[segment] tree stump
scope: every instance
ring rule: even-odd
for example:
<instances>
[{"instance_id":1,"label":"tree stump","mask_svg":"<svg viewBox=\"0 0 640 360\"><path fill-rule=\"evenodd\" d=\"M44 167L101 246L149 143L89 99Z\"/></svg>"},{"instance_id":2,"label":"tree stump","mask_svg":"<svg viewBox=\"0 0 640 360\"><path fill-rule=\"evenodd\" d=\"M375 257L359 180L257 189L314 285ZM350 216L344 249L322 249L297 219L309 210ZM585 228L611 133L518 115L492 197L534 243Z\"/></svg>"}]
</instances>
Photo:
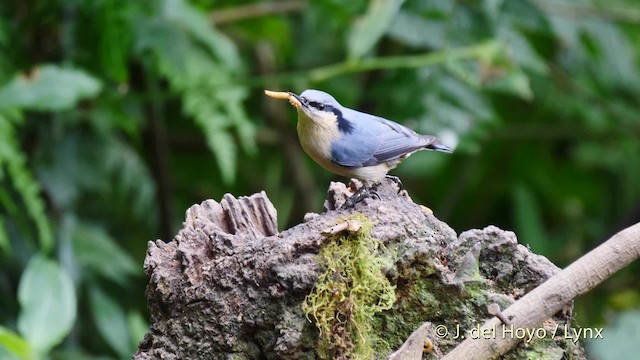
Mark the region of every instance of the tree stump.
<instances>
[{"instance_id":1,"label":"tree stump","mask_svg":"<svg viewBox=\"0 0 640 360\"><path fill-rule=\"evenodd\" d=\"M328 238L322 232L357 212L374 224L370 235L382 244L378 253L384 264L383 273L395 288L396 300L391 309L379 313L371 319L377 340L374 345L375 358L411 359L438 358L454 347L475 328L493 316L487 306L504 308L560 270L549 261L517 243L514 233L491 226L481 230L470 230L459 235L426 208L416 204L403 192L399 194L396 185L390 182L378 186L376 197L366 199L347 210L335 210L352 192L343 183L331 183L323 214L307 214L303 223L281 232L277 230L276 211L264 192L237 199L227 193L220 203L210 199L187 210L183 229L168 243L159 240L149 243L144 268L150 280L146 291L151 317L151 326L133 359L318 359L318 330L303 313L301 305L326 267L318 261L318 253ZM504 356L510 359L533 358L561 359L563 355L577 359L584 358L582 347L569 339L548 337L521 344ZM545 322L546 327L571 325L571 305Z\"/></svg>"}]
</instances>

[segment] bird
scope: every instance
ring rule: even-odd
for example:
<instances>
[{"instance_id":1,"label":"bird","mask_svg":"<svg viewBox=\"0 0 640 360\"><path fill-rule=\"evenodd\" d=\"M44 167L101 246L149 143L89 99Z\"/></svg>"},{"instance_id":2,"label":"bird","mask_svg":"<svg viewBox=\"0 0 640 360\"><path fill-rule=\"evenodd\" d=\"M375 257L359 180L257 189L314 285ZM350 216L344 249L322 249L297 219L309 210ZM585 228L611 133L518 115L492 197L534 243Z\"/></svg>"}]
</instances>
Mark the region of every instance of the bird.
<instances>
[{"instance_id":1,"label":"bird","mask_svg":"<svg viewBox=\"0 0 640 360\"><path fill-rule=\"evenodd\" d=\"M356 178L362 181L363 185L342 207L348 207L365 198L371 188L386 178L393 180L401 188L400 179L387 173L415 152L422 150L430 150L451 153L452 149L442 143L436 136L419 134L409 128L388 119L351 109L341 105L333 96L320 90L308 89L298 95L292 92L281 92L265 90L267 96L279 99L286 99L296 108L298 116L297 131L300 143L304 151L318 164L332 173L349 178Z\"/></svg>"}]
</instances>

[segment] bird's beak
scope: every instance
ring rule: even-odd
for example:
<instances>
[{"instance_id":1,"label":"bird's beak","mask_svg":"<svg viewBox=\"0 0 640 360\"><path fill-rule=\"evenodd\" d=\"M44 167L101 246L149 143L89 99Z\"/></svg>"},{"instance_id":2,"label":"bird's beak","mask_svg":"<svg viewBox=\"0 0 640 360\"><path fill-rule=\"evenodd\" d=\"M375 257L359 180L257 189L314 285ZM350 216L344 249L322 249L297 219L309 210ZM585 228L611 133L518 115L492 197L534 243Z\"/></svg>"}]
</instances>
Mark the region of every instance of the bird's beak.
<instances>
[{"instance_id":1,"label":"bird's beak","mask_svg":"<svg viewBox=\"0 0 640 360\"><path fill-rule=\"evenodd\" d=\"M282 99L286 99L295 107L299 109L306 105L305 104L301 97L292 92L277 92L273 91L265 90L265 94L270 97L275 98Z\"/></svg>"}]
</instances>

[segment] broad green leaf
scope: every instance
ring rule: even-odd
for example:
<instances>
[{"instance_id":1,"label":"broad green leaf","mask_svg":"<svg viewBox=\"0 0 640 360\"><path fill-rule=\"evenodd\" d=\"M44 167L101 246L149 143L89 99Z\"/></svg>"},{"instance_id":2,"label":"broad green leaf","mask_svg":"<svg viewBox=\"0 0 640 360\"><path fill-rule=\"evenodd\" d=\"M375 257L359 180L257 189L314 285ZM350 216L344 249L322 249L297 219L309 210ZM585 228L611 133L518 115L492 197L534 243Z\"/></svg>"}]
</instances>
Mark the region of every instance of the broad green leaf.
<instances>
[{"instance_id":1,"label":"broad green leaf","mask_svg":"<svg viewBox=\"0 0 640 360\"><path fill-rule=\"evenodd\" d=\"M608 22L598 21L589 21L584 24L583 31L593 42L597 50L593 60L589 63L594 67L598 67L596 73L601 79L601 83L615 88L620 85L636 89L640 79L638 68L638 57L634 48L637 44L633 45L622 30L617 26Z\"/></svg>"},{"instance_id":2,"label":"broad green leaf","mask_svg":"<svg viewBox=\"0 0 640 360\"><path fill-rule=\"evenodd\" d=\"M103 229L97 226L82 222L78 222L72 236L73 249L77 262L84 268L93 272L98 275L109 279L122 285L126 285L129 281L129 277L141 273L139 267L126 251L120 248L113 238Z\"/></svg>"},{"instance_id":3,"label":"broad green leaf","mask_svg":"<svg viewBox=\"0 0 640 360\"><path fill-rule=\"evenodd\" d=\"M359 59L366 55L375 45L391 26L395 17L405 0L372 0L369 4L367 11L361 18L357 19L350 31L347 40L348 58L354 60Z\"/></svg>"},{"instance_id":4,"label":"broad green leaf","mask_svg":"<svg viewBox=\"0 0 640 360\"><path fill-rule=\"evenodd\" d=\"M126 316L124 311L117 302L99 288L95 286L91 286L89 293L89 297L91 306L91 313L99 332L110 347L123 358L130 358L134 350L130 340L129 330Z\"/></svg>"},{"instance_id":5,"label":"broad green leaf","mask_svg":"<svg viewBox=\"0 0 640 360\"><path fill-rule=\"evenodd\" d=\"M10 330L0 325L0 350L6 350L8 352L12 355L19 359L28 360L32 358L31 350L29 344L21 337L17 334ZM2 358L2 352L0 351L0 358Z\"/></svg>"},{"instance_id":6,"label":"broad green leaf","mask_svg":"<svg viewBox=\"0 0 640 360\"><path fill-rule=\"evenodd\" d=\"M43 65L36 68L28 75L20 74L0 89L0 110L4 108L19 108L46 111L57 111L69 109L75 106L78 101L95 97L101 91L101 83L96 79L82 70L71 69L53 65Z\"/></svg>"},{"instance_id":7,"label":"broad green leaf","mask_svg":"<svg viewBox=\"0 0 640 360\"><path fill-rule=\"evenodd\" d=\"M35 255L29 262L21 278L18 291L18 298L20 306L20 311L18 317L18 329L36 353L44 354L64 339L71 329L76 317L76 292L70 276L56 263L41 255Z\"/></svg>"},{"instance_id":8,"label":"broad green leaf","mask_svg":"<svg viewBox=\"0 0 640 360\"><path fill-rule=\"evenodd\" d=\"M143 339L149 329L149 324L143 316L139 311L130 311L127 315L128 329L129 329L131 344L133 348L136 348Z\"/></svg>"},{"instance_id":9,"label":"broad green leaf","mask_svg":"<svg viewBox=\"0 0 640 360\"><path fill-rule=\"evenodd\" d=\"M428 19L414 13L407 11L400 11L395 18L392 25L389 29L389 36L394 39L406 45L418 48L431 48L435 49L444 47L446 45L447 35L446 21L439 19Z\"/></svg>"}]
</instances>

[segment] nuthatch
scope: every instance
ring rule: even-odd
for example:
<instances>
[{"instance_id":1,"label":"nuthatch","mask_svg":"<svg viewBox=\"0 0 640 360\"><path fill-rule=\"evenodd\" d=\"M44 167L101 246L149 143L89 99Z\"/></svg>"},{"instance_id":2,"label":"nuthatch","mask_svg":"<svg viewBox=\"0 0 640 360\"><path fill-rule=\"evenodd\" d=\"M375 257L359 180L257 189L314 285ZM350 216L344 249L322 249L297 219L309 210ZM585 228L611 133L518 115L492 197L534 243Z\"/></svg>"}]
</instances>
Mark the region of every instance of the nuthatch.
<instances>
[{"instance_id":1,"label":"nuthatch","mask_svg":"<svg viewBox=\"0 0 640 360\"><path fill-rule=\"evenodd\" d=\"M399 184L399 178L387 176L387 173L414 152L425 149L452 153L450 148L442 144L437 137L429 135L421 135L402 125L386 119L347 108L342 106L329 94L316 90L305 90L300 96L290 92L276 92L265 90L266 95L276 98L287 99L297 109L298 117L297 131L302 148L314 161L330 172L346 177L353 177L363 181L364 185L358 193L352 197L350 205L362 199L370 186L380 182L386 177L390 178Z\"/></svg>"}]
</instances>

